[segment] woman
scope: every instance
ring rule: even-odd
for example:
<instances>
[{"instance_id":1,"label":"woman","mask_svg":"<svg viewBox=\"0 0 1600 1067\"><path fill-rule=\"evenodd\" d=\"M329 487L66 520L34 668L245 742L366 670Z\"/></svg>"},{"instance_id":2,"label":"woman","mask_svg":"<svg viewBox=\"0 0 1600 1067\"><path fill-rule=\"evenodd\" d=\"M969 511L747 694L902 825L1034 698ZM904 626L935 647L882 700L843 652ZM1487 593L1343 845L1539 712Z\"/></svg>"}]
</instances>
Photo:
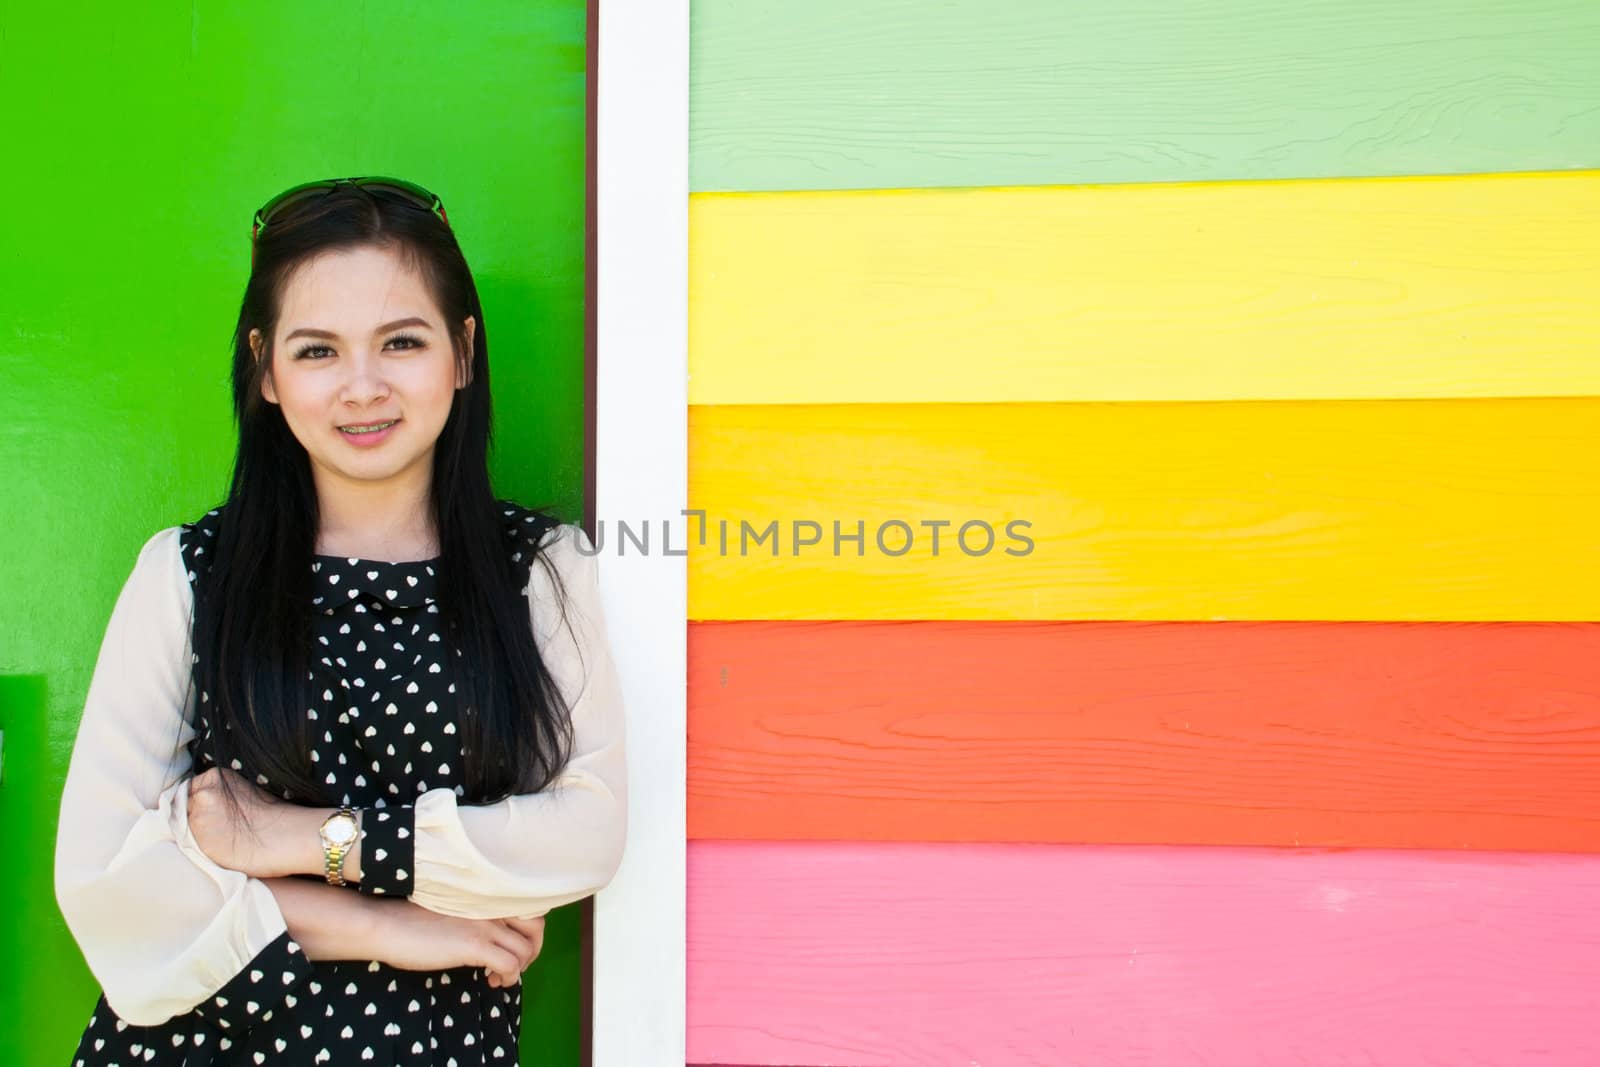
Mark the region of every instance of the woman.
<instances>
[{"instance_id":1,"label":"woman","mask_svg":"<svg viewBox=\"0 0 1600 1067\"><path fill-rule=\"evenodd\" d=\"M159 531L145 543L114 608L92 678L62 797L55 874L59 905L102 989L74 1057L77 1064L516 1064L521 1024L520 975L540 950L544 913L607 885L621 860L626 810L623 710L598 595L594 547L578 527L494 496L486 468L490 415L487 341L475 285L439 200L422 188L392 179L338 179L290 189L258 211L251 272L235 332L232 377L239 443L227 501L198 520Z\"/></svg>"}]
</instances>

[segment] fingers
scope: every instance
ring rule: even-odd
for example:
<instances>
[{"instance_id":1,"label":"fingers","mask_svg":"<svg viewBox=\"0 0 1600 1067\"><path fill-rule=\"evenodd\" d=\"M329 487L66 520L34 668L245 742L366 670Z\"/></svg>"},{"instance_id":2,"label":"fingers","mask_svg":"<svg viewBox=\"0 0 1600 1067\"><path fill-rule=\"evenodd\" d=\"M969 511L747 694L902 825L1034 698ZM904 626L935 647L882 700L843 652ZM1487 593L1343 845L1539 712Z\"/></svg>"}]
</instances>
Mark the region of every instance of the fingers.
<instances>
[{"instance_id":1,"label":"fingers","mask_svg":"<svg viewBox=\"0 0 1600 1067\"><path fill-rule=\"evenodd\" d=\"M515 984L538 955L542 947L544 925L543 916L530 919L513 918L492 920L491 937L497 945L513 953L517 962L514 971L505 976L503 984Z\"/></svg>"},{"instance_id":2,"label":"fingers","mask_svg":"<svg viewBox=\"0 0 1600 1067\"><path fill-rule=\"evenodd\" d=\"M270 792L249 781L237 771L219 766L213 766L190 777L188 790L191 796L213 790L221 792L224 784L222 780L223 775L229 775L246 795L259 793L266 798L277 800L276 796Z\"/></svg>"},{"instance_id":3,"label":"fingers","mask_svg":"<svg viewBox=\"0 0 1600 1067\"><path fill-rule=\"evenodd\" d=\"M531 919L509 918L502 920L508 927L522 935L528 941L529 951L523 961L523 968L526 969L539 954L542 948L545 924L544 919L542 916Z\"/></svg>"},{"instance_id":4,"label":"fingers","mask_svg":"<svg viewBox=\"0 0 1600 1067\"><path fill-rule=\"evenodd\" d=\"M489 971L489 984L495 988L512 985L521 979L521 970L518 956L510 950L498 945L489 945L485 957L485 966Z\"/></svg>"},{"instance_id":5,"label":"fingers","mask_svg":"<svg viewBox=\"0 0 1600 1067\"><path fill-rule=\"evenodd\" d=\"M537 949L532 939L510 927L497 923L491 935L492 939L496 944L512 953L516 961L516 973L518 977L531 960Z\"/></svg>"},{"instance_id":6,"label":"fingers","mask_svg":"<svg viewBox=\"0 0 1600 1067\"><path fill-rule=\"evenodd\" d=\"M217 768L213 767L191 777L188 787L188 792L191 797L200 792L204 792L217 786L217 781L220 773Z\"/></svg>"},{"instance_id":7,"label":"fingers","mask_svg":"<svg viewBox=\"0 0 1600 1067\"><path fill-rule=\"evenodd\" d=\"M228 805L220 770L213 767L191 777L188 784L189 808L190 817L205 817L219 822L230 816L237 818L235 810ZM242 813L248 820L248 810Z\"/></svg>"},{"instance_id":8,"label":"fingers","mask_svg":"<svg viewBox=\"0 0 1600 1067\"><path fill-rule=\"evenodd\" d=\"M545 925L544 916L537 916L532 918L522 918L512 917L500 920L512 930L522 935L527 942L528 950L523 957L522 966L524 970L536 959L542 948Z\"/></svg>"},{"instance_id":9,"label":"fingers","mask_svg":"<svg viewBox=\"0 0 1600 1067\"><path fill-rule=\"evenodd\" d=\"M210 818L213 806L220 803L217 778L213 768L190 778L188 785L188 816L191 826L196 826Z\"/></svg>"},{"instance_id":10,"label":"fingers","mask_svg":"<svg viewBox=\"0 0 1600 1067\"><path fill-rule=\"evenodd\" d=\"M529 918L510 917L500 920L527 935L542 937L545 924L545 917L541 915Z\"/></svg>"}]
</instances>

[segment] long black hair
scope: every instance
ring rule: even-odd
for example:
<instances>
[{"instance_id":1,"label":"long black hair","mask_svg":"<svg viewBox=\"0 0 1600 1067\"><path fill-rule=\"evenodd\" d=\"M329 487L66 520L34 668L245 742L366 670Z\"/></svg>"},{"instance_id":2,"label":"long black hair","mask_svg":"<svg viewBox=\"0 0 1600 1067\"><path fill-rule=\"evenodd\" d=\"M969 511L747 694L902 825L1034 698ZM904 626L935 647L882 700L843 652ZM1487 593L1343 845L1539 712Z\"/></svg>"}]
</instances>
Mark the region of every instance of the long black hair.
<instances>
[{"instance_id":1,"label":"long black hair","mask_svg":"<svg viewBox=\"0 0 1600 1067\"><path fill-rule=\"evenodd\" d=\"M322 252L368 246L392 250L419 273L442 313L457 360L468 364L469 383L458 390L434 450L430 506L438 538L438 605L447 638L458 650L455 718L461 729L464 802L484 802L544 788L570 758L571 715L536 646L527 605L506 546L503 512L491 486L487 462L491 431L488 335L472 274L452 230L435 213L378 191L342 186L278 212L261 232L233 336L232 385L238 444L227 501L218 510L217 534L207 544L209 568L195 575L193 687L205 696L206 738L217 766L235 766L249 779L262 773L294 801L327 807L338 803L309 759L313 572L320 513L309 458L277 407L262 396L286 282L298 266ZM259 329L267 344L259 360L250 344L251 329ZM560 577L541 551L537 559L551 576L560 601ZM469 353L464 319L477 320Z\"/></svg>"}]
</instances>

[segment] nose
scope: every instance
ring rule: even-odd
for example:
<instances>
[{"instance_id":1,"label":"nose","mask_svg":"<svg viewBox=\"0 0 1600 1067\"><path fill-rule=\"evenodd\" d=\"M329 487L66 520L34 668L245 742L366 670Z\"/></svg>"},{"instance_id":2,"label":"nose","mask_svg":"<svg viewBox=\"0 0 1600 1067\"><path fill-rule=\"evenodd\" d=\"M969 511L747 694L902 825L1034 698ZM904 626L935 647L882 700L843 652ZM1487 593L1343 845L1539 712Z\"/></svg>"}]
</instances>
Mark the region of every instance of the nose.
<instances>
[{"instance_id":1,"label":"nose","mask_svg":"<svg viewBox=\"0 0 1600 1067\"><path fill-rule=\"evenodd\" d=\"M345 404L354 407L365 407L386 399L389 394L389 388L382 363L375 353L356 351L344 365L349 371L342 384L341 398Z\"/></svg>"}]
</instances>

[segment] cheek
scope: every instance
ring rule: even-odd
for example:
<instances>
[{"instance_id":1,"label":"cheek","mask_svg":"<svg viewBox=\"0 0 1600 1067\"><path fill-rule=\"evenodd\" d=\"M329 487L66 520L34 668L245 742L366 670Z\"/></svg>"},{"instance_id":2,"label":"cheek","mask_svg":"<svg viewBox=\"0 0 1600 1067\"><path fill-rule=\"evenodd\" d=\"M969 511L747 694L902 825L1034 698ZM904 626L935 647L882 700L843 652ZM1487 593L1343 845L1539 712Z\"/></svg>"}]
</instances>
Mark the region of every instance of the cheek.
<instances>
[{"instance_id":1,"label":"cheek","mask_svg":"<svg viewBox=\"0 0 1600 1067\"><path fill-rule=\"evenodd\" d=\"M275 383L279 406L283 409L285 417L293 421L322 410L325 406L325 400L321 396L314 380L307 376L290 373L279 377Z\"/></svg>"},{"instance_id":2,"label":"cheek","mask_svg":"<svg viewBox=\"0 0 1600 1067\"><path fill-rule=\"evenodd\" d=\"M456 382L453 364L446 361L438 361L427 366L424 373L419 374L414 384L414 398L441 419L447 415L454 397Z\"/></svg>"}]
</instances>

